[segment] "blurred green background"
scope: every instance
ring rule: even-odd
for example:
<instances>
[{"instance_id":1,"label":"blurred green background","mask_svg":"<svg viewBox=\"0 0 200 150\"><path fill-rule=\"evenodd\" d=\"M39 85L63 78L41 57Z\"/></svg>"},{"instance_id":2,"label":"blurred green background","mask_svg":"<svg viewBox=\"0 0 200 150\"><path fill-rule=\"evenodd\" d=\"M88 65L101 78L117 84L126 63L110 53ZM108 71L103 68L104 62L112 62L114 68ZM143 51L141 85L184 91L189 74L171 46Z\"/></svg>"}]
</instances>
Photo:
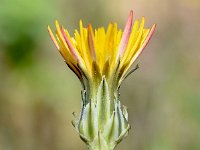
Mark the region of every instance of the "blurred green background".
<instances>
[{"instance_id":1,"label":"blurred green background","mask_svg":"<svg viewBox=\"0 0 200 150\"><path fill-rule=\"evenodd\" d=\"M149 1L141 0L84 0L80 1L76 0L0 0L0 150L76 150L81 149L86 150L85 144L80 140L78 135L71 124L71 120L73 119L72 112L79 114L81 101L80 94L81 86L78 80L75 76L67 67L51 41L47 32L47 25L50 25L54 30L54 22L56 18L72 33L78 26L79 19L82 19L85 24L92 23L94 27L102 26L106 27L110 21L114 22L118 22L120 27L123 28L130 10L133 9L135 18L140 18L144 15L146 18L146 27L150 27L153 23L157 23L157 29L152 39L144 52L139 59L140 69L138 70L124 82L121 88L121 102L128 107L130 123L132 127L128 137L115 149L132 150L200 150L200 49L200 16L200 0L153 0Z\"/></svg>"}]
</instances>

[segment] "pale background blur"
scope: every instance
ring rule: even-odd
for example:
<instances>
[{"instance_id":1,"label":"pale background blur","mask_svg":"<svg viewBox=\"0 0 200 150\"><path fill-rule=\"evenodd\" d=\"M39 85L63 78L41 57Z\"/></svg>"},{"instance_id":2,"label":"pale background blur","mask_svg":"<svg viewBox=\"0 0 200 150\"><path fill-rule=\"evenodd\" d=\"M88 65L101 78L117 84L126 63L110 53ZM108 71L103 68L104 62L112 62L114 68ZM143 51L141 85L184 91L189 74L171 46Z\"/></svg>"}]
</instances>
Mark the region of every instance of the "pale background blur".
<instances>
[{"instance_id":1,"label":"pale background blur","mask_svg":"<svg viewBox=\"0 0 200 150\"><path fill-rule=\"evenodd\" d=\"M85 144L80 140L78 135L71 124L71 120L73 119L72 112L80 113L80 94L81 86L78 80L72 72L68 69L60 55L55 48L47 32L47 27L48 23L55 30L54 22L57 18L72 34L75 28L78 28L79 19L82 19L85 25L92 23L94 27L102 26L107 27L109 22L118 22L120 27L123 28L130 10L133 9L136 18L146 17L146 27L151 27L152 23L157 23L156 31L152 39L139 59L140 69L130 76L123 84L121 88L121 100L124 105L128 106L129 117L132 128L128 137L115 149L120 150L200 150L200 33L200 0L194 0L108 0L54 0L0 0L0 150L86 150Z\"/></svg>"}]
</instances>

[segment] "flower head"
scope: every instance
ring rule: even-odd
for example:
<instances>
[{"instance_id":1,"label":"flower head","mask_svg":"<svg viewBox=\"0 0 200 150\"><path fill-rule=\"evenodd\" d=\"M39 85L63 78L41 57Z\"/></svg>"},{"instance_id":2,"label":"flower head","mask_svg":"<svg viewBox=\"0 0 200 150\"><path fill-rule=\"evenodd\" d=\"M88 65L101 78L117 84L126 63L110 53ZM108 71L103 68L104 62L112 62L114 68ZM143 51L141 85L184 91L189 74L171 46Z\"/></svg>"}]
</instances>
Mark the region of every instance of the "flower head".
<instances>
[{"instance_id":1,"label":"flower head","mask_svg":"<svg viewBox=\"0 0 200 150\"><path fill-rule=\"evenodd\" d=\"M59 25L58 21L56 21L56 39L49 26L48 30L53 41L56 47L59 51L72 71L77 75L79 79L83 82L83 78L93 81L91 82L97 81L102 79L102 76L104 76L109 80L113 80L114 77L119 87L121 82L128 72L128 71L131 66L141 53L147 44L151 37L155 29L156 25L154 24L151 29L144 27L145 19L143 16L141 23L137 20L132 24L133 16L133 11L131 11L127 22L123 32L119 29L116 23L110 23L106 31L103 27L93 30L91 23L87 27L83 27L82 21L80 21L80 31L75 30L74 37L70 36L69 32L63 27Z\"/></svg>"},{"instance_id":2,"label":"flower head","mask_svg":"<svg viewBox=\"0 0 200 150\"><path fill-rule=\"evenodd\" d=\"M73 123L80 135L82 139L86 142L90 149L102 149L109 150L114 148L127 134L130 127L128 123L128 114L125 106L122 109L119 99L119 95L118 91L122 81L133 71L129 69L141 53L149 41L155 29L156 25L154 24L150 29L144 27L145 20L144 16L140 23L137 19L133 25L133 12L131 11L124 29L123 32L119 29L116 23L110 23L106 31L103 27L93 29L91 24L84 28L81 20L80 23L80 30L75 30L74 37L70 36L69 32L56 21L56 37L48 26L49 33L55 45L65 60L70 69L75 73L80 80L83 86L82 97L82 108L80 116Z\"/></svg>"}]
</instances>

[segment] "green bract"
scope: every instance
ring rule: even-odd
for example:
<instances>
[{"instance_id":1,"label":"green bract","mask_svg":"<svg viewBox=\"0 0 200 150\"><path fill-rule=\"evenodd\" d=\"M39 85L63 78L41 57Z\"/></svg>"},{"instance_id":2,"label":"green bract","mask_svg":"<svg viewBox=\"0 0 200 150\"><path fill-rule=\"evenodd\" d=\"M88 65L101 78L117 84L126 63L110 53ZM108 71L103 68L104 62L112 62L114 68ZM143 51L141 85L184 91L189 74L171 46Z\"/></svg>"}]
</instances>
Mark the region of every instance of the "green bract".
<instances>
[{"instance_id":1,"label":"green bract","mask_svg":"<svg viewBox=\"0 0 200 150\"><path fill-rule=\"evenodd\" d=\"M96 101L90 100L87 104L85 98L86 100L87 91L83 91L82 94L82 107L80 116L73 121L73 124L78 132L79 132L81 139L88 145L89 149L94 150L111 150L127 135L129 128L130 130L130 126L128 123L128 114L125 106L122 107L119 100L119 96L118 91L114 94L114 99L111 99L110 94L110 89L108 88L108 84L105 77L103 77L101 82L98 87ZM114 105L114 107L111 111L111 106L112 102Z\"/></svg>"}]
</instances>

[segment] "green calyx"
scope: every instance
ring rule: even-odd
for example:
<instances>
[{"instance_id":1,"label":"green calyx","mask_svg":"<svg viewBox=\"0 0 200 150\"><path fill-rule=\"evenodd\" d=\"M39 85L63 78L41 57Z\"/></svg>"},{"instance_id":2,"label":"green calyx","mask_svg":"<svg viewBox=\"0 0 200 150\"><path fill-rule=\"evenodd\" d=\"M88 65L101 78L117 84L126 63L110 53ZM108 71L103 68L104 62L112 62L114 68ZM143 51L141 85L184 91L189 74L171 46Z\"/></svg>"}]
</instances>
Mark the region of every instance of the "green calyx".
<instances>
[{"instance_id":1,"label":"green calyx","mask_svg":"<svg viewBox=\"0 0 200 150\"><path fill-rule=\"evenodd\" d=\"M113 150L118 143L127 135L130 128L130 126L128 123L128 114L125 106L121 107L121 106L118 95L118 91L117 89L115 93L111 93L114 91L108 86L108 84L105 78L105 77L102 77L102 80L99 85L97 89L97 92L95 96L96 100L92 100L92 97L90 100L86 100L87 96L87 91L83 91L82 94L82 107L80 116L78 117L72 122L74 126L78 132L82 140L87 144L89 149L92 150ZM116 96L111 96L111 94L115 95Z\"/></svg>"}]
</instances>

